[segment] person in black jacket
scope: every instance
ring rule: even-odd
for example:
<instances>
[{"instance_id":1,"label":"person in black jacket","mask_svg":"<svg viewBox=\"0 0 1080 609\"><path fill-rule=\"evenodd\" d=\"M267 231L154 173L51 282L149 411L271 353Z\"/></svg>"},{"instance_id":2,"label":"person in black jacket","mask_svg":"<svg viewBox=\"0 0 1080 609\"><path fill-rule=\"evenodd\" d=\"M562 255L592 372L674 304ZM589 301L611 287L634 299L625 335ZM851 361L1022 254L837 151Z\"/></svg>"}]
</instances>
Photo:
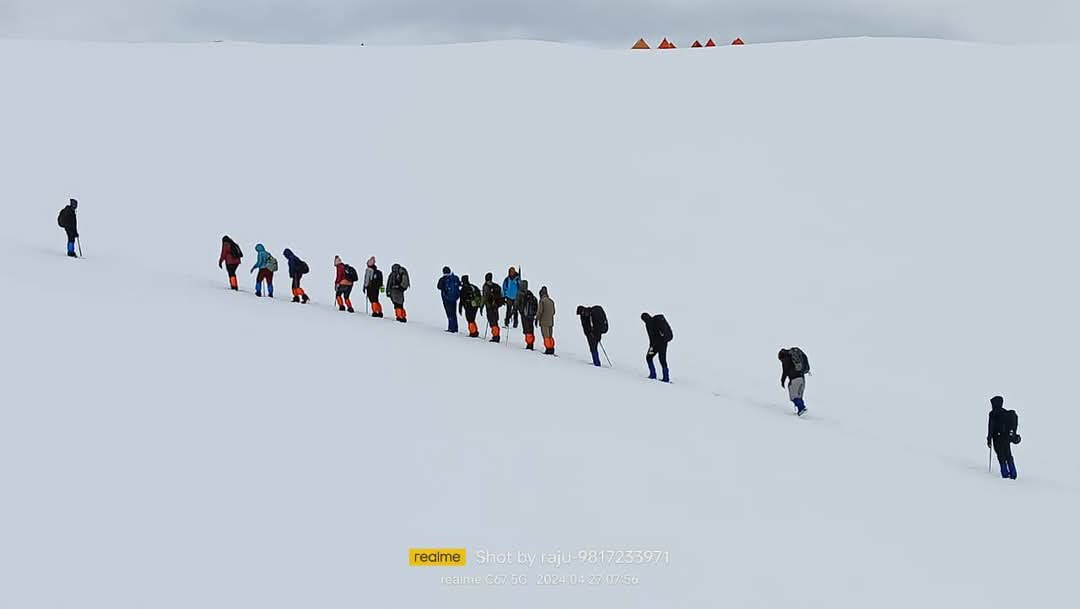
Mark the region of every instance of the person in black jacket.
<instances>
[{"instance_id":1,"label":"person in black jacket","mask_svg":"<svg viewBox=\"0 0 1080 609\"><path fill-rule=\"evenodd\" d=\"M606 330L606 316L601 307L597 306L587 307L579 305L576 309L576 314L579 316L582 326L590 351L592 357L593 365L597 367L601 366L598 348L603 334ZM604 319L601 325L601 319Z\"/></svg>"},{"instance_id":2,"label":"person in black jacket","mask_svg":"<svg viewBox=\"0 0 1080 609\"><path fill-rule=\"evenodd\" d=\"M662 371L662 382L670 382L667 354L668 343L672 340L673 336L670 326L662 314L653 316L643 311L641 318L645 325L649 341L649 348L647 352L646 359L649 371L649 379L657 379L656 371L653 361L654 357L658 355Z\"/></svg>"},{"instance_id":3,"label":"person in black jacket","mask_svg":"<svg viewBox=\"0 0 1080 609\"><path fill-rule=\"evenodd\" d=\"M798 346L785 349L781 349L778 354L778 358L782 365L782 373L780 379L781 387L787 387L790 401L795 405L797 415L802 416L807 410L803 399L805 388L805 376L809 371L809 362L804 352Z\"/></svg>"},{"instance_id":4,"label":"person in black jacket","mask_svg":"<svg viewBox=\"0 0 1080 609\"><path fill-rule=\"evenodd\" d=\"M1015 411L1004 409L1003 405L1004 401L1002 396L994 396L990 401L992 407L988 418L987 447L993 447L998 459L1002 478L1017 479L1017 473L1011 450L1011 444L1020 442L1020 437L1016 432L1018 424L1018 418Z\"/></svg>"},{"instance_id":5,"label":"person in black jacket","mask_svg":"<svg viewBox=\"0 0 1080 609\"><path fill-rule=\"evenodd\" d=\"M76 258L75 243L78 236L76 211L78 204L77 200L72 198L67 206L61 209L58 216L58 225L65 230L67 237L67 256Z\"/></svg>"},{"instance_id":6,"label":"person in black jacket","mask_svg":"<svg viewBox=\"0 0 1080 609\"><path fill-rule=\"evenodd\" d=\"M468 324L469 337L476 338L480 336L476 321L478 312L482 303L482 294L480 288L470 283L469 275L462 275L461 279L462 283L461 291L459 301L459 313L464 313Z\"/></svg>"}]
</instances>

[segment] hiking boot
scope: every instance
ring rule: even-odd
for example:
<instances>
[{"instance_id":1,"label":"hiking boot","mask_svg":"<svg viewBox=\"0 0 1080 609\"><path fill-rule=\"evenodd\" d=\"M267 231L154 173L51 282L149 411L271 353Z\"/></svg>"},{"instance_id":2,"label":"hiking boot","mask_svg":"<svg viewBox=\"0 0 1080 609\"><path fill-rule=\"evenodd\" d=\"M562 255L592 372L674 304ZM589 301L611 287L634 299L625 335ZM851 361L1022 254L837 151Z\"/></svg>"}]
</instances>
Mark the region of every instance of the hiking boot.
<instances>
[{"instance_id":1,"label":"hiking boot","mask_svg":"<svg viewBox=\"0 0 1080 609\"><path fill-rule=\"evenodd\" d=\"M298 303L300 302L300 298L299 296L295 296L292 298L292 302L294 303Z\"/></svg>"},{"instance_id":2,"label":"hiking boot","mask_svg":"<svg viewBox=\"0 0 1080 609\"><path fill-rule=\"evenodd\" d=\"M78 256L73 252L68 252L67 255L69 257L75 258Z\"/></svg>"},{"instance_id":3,"label":"hiking boot","mask_svg":"<svg viewBox=\"0 0 1080 609\"><path fill-rule=\"evenodd\" d=\"M534 350L534 345L530 344L529 344L525 346L526 350Z\"/></svg>"},{"instance_id":4,"label":"hiking boot","mask_svg":"<svg viewBox=\"0 0 1080 609\"><path fill-rule=\"evenodd\" d=\"M355 310L351 307L349 307L345 310L350 313L355 313Z\"/></svg>"},{"instance_id":5,"label":"hiking boot","mask_svg":"<svg viewBox=\"0 0 1080 609\"><path fill-rule=\"evenodd\" d=\"M555 355L555 350L553 349L545 349L544 354L547 355Z\"/></svg>"},{"instance_id":6,"label":"hiking boot","mask_svg":"<svg viewBox=\"0 0 1080 609\"><path fill-rule=\"evenodd\" d=\"M494 343L499 343L500 341L500 337L498 336L494 336L488 341Z\"/></svg>"},{"instance_id":7,"label":"hiking boot","mask_svg":"<svg viewBox=\"0 0 1080 609\"><path fill-rule=\"evenodd\" d=\"M307 304L310 300L310 298L305 294L304 293L301 297L301 303L303 304Z\"/></svg>"}]
</instances>

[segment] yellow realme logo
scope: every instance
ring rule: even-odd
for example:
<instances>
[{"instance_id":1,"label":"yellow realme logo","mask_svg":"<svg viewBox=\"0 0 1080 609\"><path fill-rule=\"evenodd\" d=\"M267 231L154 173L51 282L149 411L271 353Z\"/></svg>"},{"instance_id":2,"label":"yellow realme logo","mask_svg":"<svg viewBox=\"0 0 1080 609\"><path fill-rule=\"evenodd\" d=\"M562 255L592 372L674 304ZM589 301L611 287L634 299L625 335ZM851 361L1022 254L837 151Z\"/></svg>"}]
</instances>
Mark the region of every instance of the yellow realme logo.
<instances>
[{"instance_id":1,"label":"yellow realme logo","mask_svg":"<svg viewBox=\"0 0 1080 609\"><path fill-rule=\"evenodd\" d=\"M410 566L466 566L466 548L409 548L409 562Z\"/></svg>"}]
</instances>

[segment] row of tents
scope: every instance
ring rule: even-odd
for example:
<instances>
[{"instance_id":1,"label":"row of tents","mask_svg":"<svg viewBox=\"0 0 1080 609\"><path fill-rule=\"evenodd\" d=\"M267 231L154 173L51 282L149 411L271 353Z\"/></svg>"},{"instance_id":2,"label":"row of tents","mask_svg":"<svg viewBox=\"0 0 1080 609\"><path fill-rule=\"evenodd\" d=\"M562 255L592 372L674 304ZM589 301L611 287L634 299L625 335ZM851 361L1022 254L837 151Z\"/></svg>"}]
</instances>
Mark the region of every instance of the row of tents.
<instances>
[{"instance_id":1,"label":"row of tents","mask_svg":"<svg viewBox=\"0 0 1080 609\"><path fill-rule=\"evenodd\" d=\"M709 38L707 42L703 45L699 40L695 40L690 46L690 48L708 48L717 46L713 39ZM630 48L638 50L644 50L651 49L650 45L642 37ZM659 49L673 49L678 48L665 37L657 47ZM737 37L730 44L736 46L745 44L743 40Z\"/></svg>"}]
</instances>

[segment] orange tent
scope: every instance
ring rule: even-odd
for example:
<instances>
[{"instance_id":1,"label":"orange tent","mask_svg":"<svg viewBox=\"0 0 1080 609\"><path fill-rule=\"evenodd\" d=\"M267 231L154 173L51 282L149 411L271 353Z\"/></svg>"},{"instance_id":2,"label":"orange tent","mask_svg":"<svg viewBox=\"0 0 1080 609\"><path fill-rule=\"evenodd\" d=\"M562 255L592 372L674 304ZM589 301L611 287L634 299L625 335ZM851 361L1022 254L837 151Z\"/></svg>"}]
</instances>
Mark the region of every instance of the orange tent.
<instances>
[{"instance_id":1,"label":"orange tent","mask_svg":"<svg viewBox=\"0 0 1080 609\"><path fill-rule=\"evenodd\" d=\"M703 48L703 46L700 42L700 41L695 40L691 46L691 48Z\"/></svg>"},{"instance_id":2,"label":"orange tent","mask_svg":"<svg viewBox=\"0 0 1080 609\"><path fill-rule=\"evenodd\" d=\"M743 45L745 44L743 40L741 38L737 37L737 38L733 40L731 44L734 45Z\"/></svg>"},{"instance_id":3,"label":"orange tent","mask_svg":"<svg viewBox=\"0 0 1080 609\"><path fill-rule=\"evenodd\" d=\"M658 49L674 49L677 47L666 39L666 38L665 37L658 47Z\"/></svg>"},{"instance_id":4,"label":"orange tent","mask_svg":"<svg viewBox=\"0 0 1080 609\"><path fill-rule=\"evenodd\" d=\"M712 38L709 38L705 45L703 45L707 48L714 47L716 47L716 45Z\"/></svg>"},{"instance_id":5,"label":"orange tent","mask_svg":"<svg viewBox=\"0 0 1080 609\"><path fill-rule=\"evenodd\" d=\"M650 49L650 47L646 41L641 37L632 47L632 49Z\"/></svg>"}]
</instances>

